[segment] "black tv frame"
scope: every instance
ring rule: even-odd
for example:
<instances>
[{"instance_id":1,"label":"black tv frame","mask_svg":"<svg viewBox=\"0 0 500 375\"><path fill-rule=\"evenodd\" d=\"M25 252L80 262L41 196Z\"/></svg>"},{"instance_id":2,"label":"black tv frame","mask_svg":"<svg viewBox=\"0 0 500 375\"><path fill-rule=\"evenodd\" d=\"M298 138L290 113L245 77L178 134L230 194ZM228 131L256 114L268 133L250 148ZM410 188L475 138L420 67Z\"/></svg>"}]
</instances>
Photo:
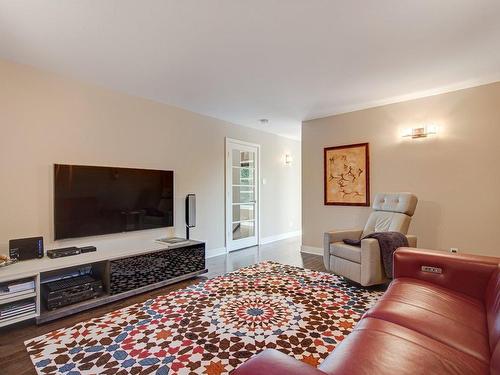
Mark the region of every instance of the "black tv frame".
<instances>
[{"instance_id":1,"label":"black tv frame","mask_svg":"<svg viewBox=\"0 0 500 375\"><path fill-rule=\"evenodd\" d=\"M174 210L174 191L175 183L173 170L164 170L141 168L118 167L114 166L75 165L58 163L53 165L53 208L54 240L58 240L96 236L113 234L153 229L165 228L174 226L175 213ZM58 188L57 183L57 170L61 167L67 167L100 168L114 170L128 170L150 172L160 172L170 174L171 184L170 189L171 193L166 199L170 200L169 205L171 208L171 215L169 215L166 223L152 228L141 228L126 230L119 230L95 232L86 234L62 235L58 231L58 225L57 221L58 215L57 192Z\"/></svg>"}]
</instances>

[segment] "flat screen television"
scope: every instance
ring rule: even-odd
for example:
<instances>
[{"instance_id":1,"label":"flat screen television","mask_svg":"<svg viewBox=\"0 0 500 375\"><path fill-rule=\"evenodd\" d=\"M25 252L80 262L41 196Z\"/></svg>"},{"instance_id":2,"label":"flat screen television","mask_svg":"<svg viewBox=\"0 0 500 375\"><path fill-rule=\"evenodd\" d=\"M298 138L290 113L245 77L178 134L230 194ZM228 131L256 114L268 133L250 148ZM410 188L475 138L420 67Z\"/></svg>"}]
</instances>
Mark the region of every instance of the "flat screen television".
<instances>
[{"instance_id":1,"label":"flat screen television","mask_svg":"<svg viewBox=\"0 0 500 375\"><path fill-rule=\"evenodd\" d=\"M142 169L88 166L54 164L54 213L55 239L71 238L157 228L173 226L173 171Z\"/></svg>"}]
</instances>

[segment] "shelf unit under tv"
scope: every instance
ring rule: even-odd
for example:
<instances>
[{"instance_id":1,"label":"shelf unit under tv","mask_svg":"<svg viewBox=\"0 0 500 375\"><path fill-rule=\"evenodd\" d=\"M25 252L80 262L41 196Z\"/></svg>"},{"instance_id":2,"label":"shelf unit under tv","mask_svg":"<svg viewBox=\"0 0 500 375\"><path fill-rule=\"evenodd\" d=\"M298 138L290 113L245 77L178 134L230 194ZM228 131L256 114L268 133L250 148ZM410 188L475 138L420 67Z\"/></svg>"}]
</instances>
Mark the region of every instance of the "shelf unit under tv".
<instances>
[{"instance_id":1,"label":"shelf unit under tv","mask_svg":"<svg viewBox=\"0 0 500 375\"><path fill-rule=\"evenodd\" d=\"M1 287L22 282L33 282L33 288L26 290L0 294L0 327L6 326L29 319L35 318L40 314L39 305L37 301L38 297L39 279L37 275L27 277L18 279L19 278L0 281L0 285ZM18 312L14 311L8 313L8 316L2 316L2 310L16 304L25 302L32 304L34 303L34 307L24 308Z\"/></svg>"},{"instance_id":2,"label":"shelf unit under tv","mask_svg":"<svg viewBox=\"0 0 500 375\"><path fill-rule=\"evenodd\" d=\"M44 323L99 306L200 275L207 272L205 264L205 242L190 240L184 243L168 246L164 243L159 243L150 238L126 238L108 240L106 244L100 243L97 251L73 256L51 259L47 257L19 262L4 268L0 268L0 283L34 278L36 286L35 292L24 298L33 298L36 303L36 313L32 314L20 315L14 319L0 323L0 327L35 318L38 324ZM47 309L41 296L41 286L47 276L53 277L59 272L64 273L68 270L87 266L92 266L99 270L98 274L103 278L104 293L99 297L52 310ZM139 264L143 258L176 256L173 258L178 258L181 253L186 257L190 256L194 258L184 260L185 264L190 264L186 271L166 273L164 279L159 279L145 285L134 281L133 277L127 276L133 283L130 287L118 288L113 286L112 276L113 268L119 268L120 263L127 262L124 267L128 266L131 260Z\"/></svg>"}]
</instances>

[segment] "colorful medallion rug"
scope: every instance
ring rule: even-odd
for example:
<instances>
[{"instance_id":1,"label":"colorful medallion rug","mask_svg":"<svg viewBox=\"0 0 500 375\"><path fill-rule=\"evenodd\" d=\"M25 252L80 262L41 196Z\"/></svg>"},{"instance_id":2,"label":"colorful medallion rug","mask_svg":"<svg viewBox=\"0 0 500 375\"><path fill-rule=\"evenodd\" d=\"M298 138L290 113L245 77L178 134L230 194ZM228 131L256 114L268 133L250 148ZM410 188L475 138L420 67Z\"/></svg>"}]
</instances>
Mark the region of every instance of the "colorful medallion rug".
<instances>
[{"instance_id":1,"label":"colorful medallion rug","mask_svg":"<svg viewBox=\"0 0 500 375\"><path fill-rule=\"evenodd\" d=\"M218 375L229 373L253 355L267 348L274 348L316 367L351 331L364 312L375 303L383 293L352 286L338 276L270 262L264 262L135 305L62 329L57 330L25 342L26 348L39 374L198 374Z\"/></svg>"}]
</instances>

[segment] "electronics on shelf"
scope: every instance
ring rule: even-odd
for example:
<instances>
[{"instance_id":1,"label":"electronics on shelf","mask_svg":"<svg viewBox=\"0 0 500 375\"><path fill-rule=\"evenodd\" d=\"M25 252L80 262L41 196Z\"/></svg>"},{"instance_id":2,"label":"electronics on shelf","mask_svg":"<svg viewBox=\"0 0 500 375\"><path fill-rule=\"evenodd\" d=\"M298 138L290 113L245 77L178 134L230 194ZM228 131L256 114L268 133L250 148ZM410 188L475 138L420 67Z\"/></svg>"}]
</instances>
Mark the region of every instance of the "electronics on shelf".
<instances>
[{"instance_id":1,"label":"electronics on shelf","mask_svg":"<svg viewBox=\"0 0 500 375\"><path fill-rule=\"evenodd\" d=\"M94 246L88 246L80 247L72 246L74 247L70 247L55 249L47 250L47 256L52 259L69 256L78 255L84 253L93 252L97 250L98 249Z\"/></svg>"},{"instance_id":2,"label":"electronics on shelf","mask_svg":"<svg viewBox=\"0 0 500 375\"><path fill-rule=\"evenodd\" d=\"M35 237L9 240L9 256L12 262L41 258L44 256L44 248L43 237ZM57 258L81 254L81 253L85 253L97 251L96 246L86 246L80 247L72 246L63 248L47 250L47 256L52 259Z\"/></svg>"},{"instance_id":3,"label":"electronics on shelf","mask_svg":"<svg viewBox=\"0 0 500 375\"><path fill-rule=\"evenodd\" d=\"M43 237L33 237L29 238L15 239L9 241L9 256L11 259L24 260L34 259L43 257L44 253Z\"/></svg>"},{"instance_id":4,"label":"electronics on shelf","mask_svg":"<svg viewBox=\"0 0 500 375\"><path fill-rule=\"evenodd\" d=\"M92 268L92 266L86 266L88 267L83 267L77 270L74 270L70 272L66 272L59 274L47 277L44 278L41 282L41 284L45 284L51 282L80 276L85 275L91 274Z\"/></svg>"},{"instance_id":5,"label":"electronics on shelf","mask_svg":"<svg viewBox=\"0 0 500 375\"><path fill-rule=\"evenodd\" d=\"M136 243L116 247L107 251L100 251L86 256L74 257L67 260L59 259L35 262L22 262L10 268L0 270L0 307L3 311L4 319L0 319L0 328L22 321L34 318L38 324L44 323L128 297L200 275L207 272L206 261L205 243L198 241L188 241L182 238L166 239L173 244L152 245L149 239L144 241L144 249L138 249ZM10 305L20 301L28 301L22 305ZM91 247L88 251L95 250Z\"/></svg>"},{"instance_id":6,"label":"electronics on shelf","mask_svg":"<svg viewBox=\"0 0 500 375\"><path fill-rule=\"evenodd\" d=\"M103 292L103 285L101 280L98 280L88 274L48 282L43 284L42 289L42 296L48 310L52 310L94 298L99 297Z\"/></svg>"},{"instance_id":7,"label":"electronics on shelf","mask_svg":"<svg viewBox=\"0 0 500 375\"><path fill-rule=\"evenodd\" d=\"M82 253L94 252L98 250L97 249L95 246L83 246L85 247L80 247L81 254Z\"/></svg>"},{"instance_id":8,"label":"electronics on shelf","mask_svg":"<svg viewBox=\"0 0 500 375\"><path fill-rule=\"evenodd\" d=\"M80 248L73 246L74 247L70 247L55 249L47 250L47 256L52 259L57 258L76 255L80 254L81 252Z\"/></svg>"}]
</instances>

